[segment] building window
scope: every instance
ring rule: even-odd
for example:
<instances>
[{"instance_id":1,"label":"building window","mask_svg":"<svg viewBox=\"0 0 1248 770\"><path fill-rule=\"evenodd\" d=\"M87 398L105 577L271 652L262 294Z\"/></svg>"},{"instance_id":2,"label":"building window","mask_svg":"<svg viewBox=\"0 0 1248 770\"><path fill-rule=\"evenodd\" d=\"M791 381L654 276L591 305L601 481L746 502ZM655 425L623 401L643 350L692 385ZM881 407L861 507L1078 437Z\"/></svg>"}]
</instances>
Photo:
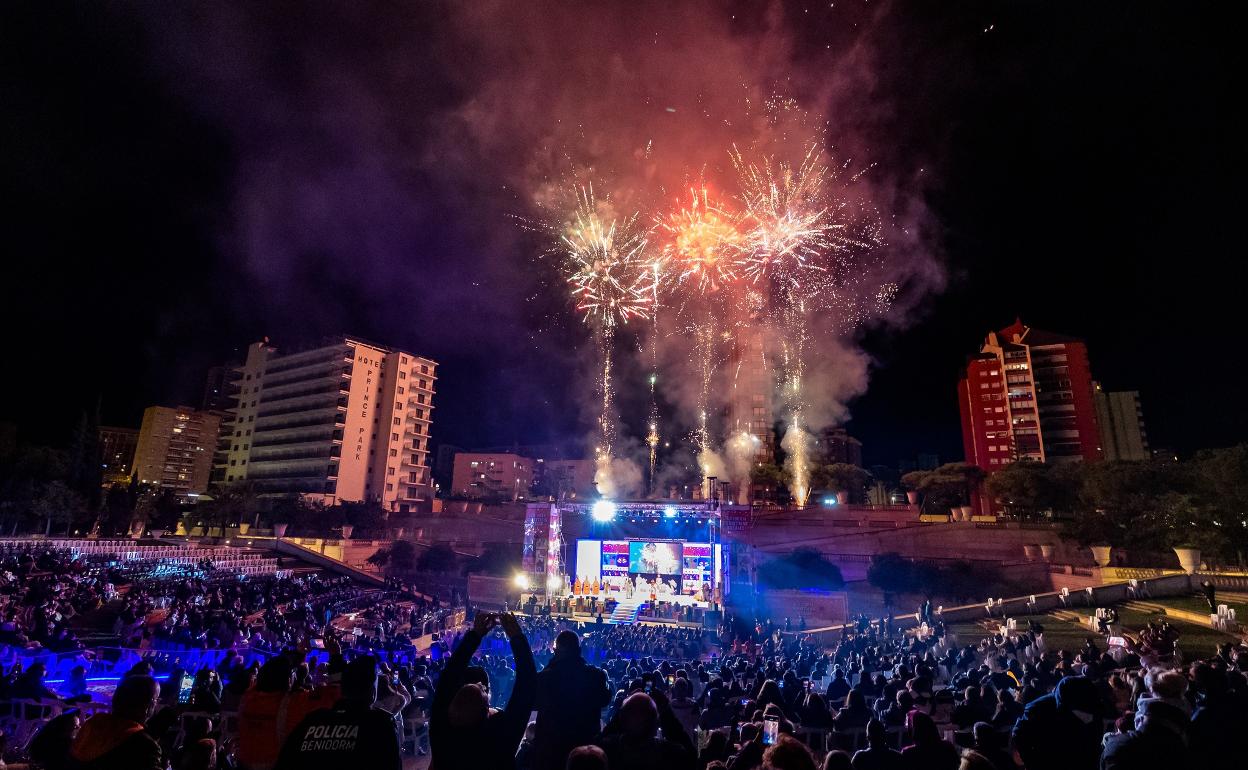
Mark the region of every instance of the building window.
<instances>
[{"instance_id":1,"label":"building window","mask_svg":"<svg viewBox=\"0 0 1248 770\"><path fill-rule=\"evenodd\" d=\"M399 371L399 378L402 379L406 379L407 377L407 373L403 371Z\"/></svg>"},{"instance_id":2,"label":"building window","mask_svg":"<svg viewBox=\"0 0 1248 770\"><path fill-rule=\"evenodd\" d=\"M399 439L399 434L395 433L391 433L391 441L398 441Z\"/></svg>"},{"instance_id":3,"label":"building window","mask_svg":"<svg viewBox=\"0 0 1248 770\"><path fill-rule=\"evenodd\" d=\"M389 450L389 456L392 457L396 457L397 455L397 449L392 448L390 449Z\"/></svg>"},{"instance_id":4,"label":"building window","mask_svg":"<svg viewBox=\"0 0 1248 770\"><path fill-rule=\"evenodd\" d=\"M405 387L403 386L398 386L397 391L399 395L401 395L405 394Z\"/></svg>"},{"instance_id":5,"label":"building window","mask_svg":"<svg viewBox=\"0 0 1248 770\"><path fill-rule=\"evenodd\" d=\"M387 470L387 475L390 476L394 476L395 474L395 469L392 467L388 467Z\"/></svg>"},{"instance_id":6,"label":"building window","mask_svg":"<svg viewBox=\"0 0 1248 770\"><path fill-rule=\"evenodd\" d=\"M428 374L429 372L429 367L426 365L421 365L420 370L421 374Z\"/></svg>"},{"instance_id":7,"label":"building window","mask_svg":"<svg viewBox=\"0 0 1248 770\"><path fill-rule=\"evenodd\" d=\"M396 401L395 404L395 410L397 411L402 410L403 407L401 402Z\"/></svg>"},{"instance_id":8,"label":"building window","mask_svg":"<svg viewBox=\"0 0 1248 770\"><path fill-rule=\"evenodd\" d=\"M393 424L397 426L401 424L401 418L397 417L396 417L394 418L393 419Z\"/></svg>"},{"instance_id":9,"label":"building window","mask_svg":"<svg viewBox=\"0 0 1248 770\"><path fill-rule=\"evenodd\" d=\"M231 459L230 462L230 466L233 467L237 465L237 461L235 459Z\"/></svg>"}]
</instances>

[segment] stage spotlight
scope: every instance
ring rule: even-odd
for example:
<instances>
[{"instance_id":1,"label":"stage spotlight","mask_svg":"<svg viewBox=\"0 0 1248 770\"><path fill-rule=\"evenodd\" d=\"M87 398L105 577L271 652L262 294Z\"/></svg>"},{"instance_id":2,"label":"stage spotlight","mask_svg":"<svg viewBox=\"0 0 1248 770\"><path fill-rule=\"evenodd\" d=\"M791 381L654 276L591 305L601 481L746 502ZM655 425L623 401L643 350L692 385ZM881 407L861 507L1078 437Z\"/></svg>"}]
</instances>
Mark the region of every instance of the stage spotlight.
<instances>
[{"instance_id":1,"label":"stage spotlight","mask_svg":"<svg viewBox=\"0 0 1248 770\"><path fill-rule=\"evenodd\" d=\"M564 584L562 578L556 575L550 575L547 579L547 588L552 591L562 588Z\"/></svg>"},{"instance_id":2,"label":"stage spotlight","mask_svg":"<svg viewBox=\"0 0 1248 770\"><path fill-rule=\"evenodd\" d=\"M521 590L527 590L530 586L530 581L527 575L523 573L518 573L514 576L513 581L514 585Z\"/></svg>"},{"instance_id":3,"label":"stage spotlight","mask_svg":"<svg viewBox=\"0 0 1248 770\"><path fill-rule=\"evenodd\" d=\"M829 497L822 500L822 504L825 506L835 506L838 502L837 498L833 497Z\"/></svg>"},{"instance_id":4,"label":"stage spotlight","mask_svg":"<svg viewBox=\"0 0 1248 770\"><path fill-rule=\"evenodd\" d=\"M678 513L677 509L673 506L669 506L664 509L664 516L667 518L673 518L677 517Z\"/></svg>"},{"instance_id":5,"label":"stage spotlight","mask_svg":"<svg viewBox=\"0 0 1248 770\"><path fill-rule=\"evenodd\" d=\"M599 522L607 522L613 520L616 514L616 508L615 504L608 500L602 499L593 504L591 511L592 520Z\"/></svg>"}]
</instances>

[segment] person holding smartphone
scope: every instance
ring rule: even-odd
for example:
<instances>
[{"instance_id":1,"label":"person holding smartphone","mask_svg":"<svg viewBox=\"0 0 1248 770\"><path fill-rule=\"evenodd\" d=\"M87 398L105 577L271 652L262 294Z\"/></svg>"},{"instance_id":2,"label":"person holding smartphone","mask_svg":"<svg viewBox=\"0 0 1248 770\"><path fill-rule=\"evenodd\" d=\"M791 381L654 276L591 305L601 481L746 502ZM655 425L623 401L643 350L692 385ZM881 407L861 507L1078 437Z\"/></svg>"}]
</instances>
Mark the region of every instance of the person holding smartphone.
<instances>
[{"instance_id":1,"label":"person holding smartphone","mask_svg":"<svg viewBox=\"0 0 1248 770\"><path fill-rule=\"evenodd\" d=\"M441 770L511 767L536 700L536 667L530 646L515 617L510 613L478 613L472 626L455 649L437 684L431 712L429 737L434 766ZM509 640L516 667L516 680L510 699L502 711L490 714L488 697L478 684L465 682L466 668L482 640L497 622Z\"/></svg>"}]
</instances>

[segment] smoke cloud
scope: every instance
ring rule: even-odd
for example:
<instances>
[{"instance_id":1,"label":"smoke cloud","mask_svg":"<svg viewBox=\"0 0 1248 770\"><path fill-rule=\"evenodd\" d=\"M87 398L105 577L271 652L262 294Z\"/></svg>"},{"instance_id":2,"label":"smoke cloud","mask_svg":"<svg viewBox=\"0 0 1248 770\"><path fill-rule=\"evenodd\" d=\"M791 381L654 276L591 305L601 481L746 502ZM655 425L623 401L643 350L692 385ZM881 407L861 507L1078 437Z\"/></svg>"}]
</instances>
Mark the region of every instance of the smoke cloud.
<instances>
[{"instance_id":1,"label":"smoke cloud","mask_svg":"<svg viewBox=\"0 0 1248 770\"><path fill-rule=\"evenodd\" d=\"M860 323L904 327L944 281L923 169L892 147L887 130L896 108L881 87L882 53L872 30L895 13L890 4L817 10L823 21L813 26L805 9L776 2L758 8L715 2L512 2L508 0L457 0L453 2L270 5L227 1L196 8L159 3L140 5L159 71L197 109L220 125L235 156L233 208L220 230L221 249L235 261L241 294L271 328L295 337L354 329L440 356L475 355L503 374L509 408L493 395L479 399L517 431L546 430L589 436L595 411L592 340L578 325L560 275L537 255L546 245L515 221L544 216L569 176L596 180L618 210L651 210L685 197L690 183L703 181L722 191L732 186L731 146L789 153L816 135L837 162L862 173L851 194L882 213L885 246L842 291L838 309L812 319L805 377L807 426L813 429L847 420L850 401L866 390L871 361L855 342ZM700 392L687 333L674 313L661 317L660 379L666 466L655 484L661 491L704 464L722 478L748 479L748 449L717 420L714 443L725 451L696 458L684 444L695 421ZM616 388L625 433L636 435L645 412L644 357L618 355ZM634 495L644 490L645 446L621 439L621 457L601 469L601 491ZM731 372L718 372L709 409L722 415L730 392ZM645 327L624 332L618 346L637 353ZM768 111L777 99L792 109Z\"/></svg>"}]
</instances>

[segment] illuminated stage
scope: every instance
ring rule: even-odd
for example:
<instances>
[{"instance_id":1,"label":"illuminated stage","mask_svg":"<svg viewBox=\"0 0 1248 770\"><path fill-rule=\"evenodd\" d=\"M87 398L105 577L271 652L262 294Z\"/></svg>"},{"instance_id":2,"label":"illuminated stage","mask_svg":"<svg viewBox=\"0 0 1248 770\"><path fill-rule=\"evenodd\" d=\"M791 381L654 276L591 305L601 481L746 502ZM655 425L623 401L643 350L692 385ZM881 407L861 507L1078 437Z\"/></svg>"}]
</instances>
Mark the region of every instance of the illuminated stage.
<instances>
[{"instance_id":1,"label":"illuminated stage","mask_svg":"<svg viewBox=\"0 0 1248 770\"><path fill-rule=\"evenodd\" d=\"M716 610L723 602L728 553L720 541L720 511L717 502L665 501L599 501L592 503L544 503L528 505L525 527L524 568L535 588L544 587L547 598L612 600L630 605L665 604Z\"/></svg>"}]
</instances>

